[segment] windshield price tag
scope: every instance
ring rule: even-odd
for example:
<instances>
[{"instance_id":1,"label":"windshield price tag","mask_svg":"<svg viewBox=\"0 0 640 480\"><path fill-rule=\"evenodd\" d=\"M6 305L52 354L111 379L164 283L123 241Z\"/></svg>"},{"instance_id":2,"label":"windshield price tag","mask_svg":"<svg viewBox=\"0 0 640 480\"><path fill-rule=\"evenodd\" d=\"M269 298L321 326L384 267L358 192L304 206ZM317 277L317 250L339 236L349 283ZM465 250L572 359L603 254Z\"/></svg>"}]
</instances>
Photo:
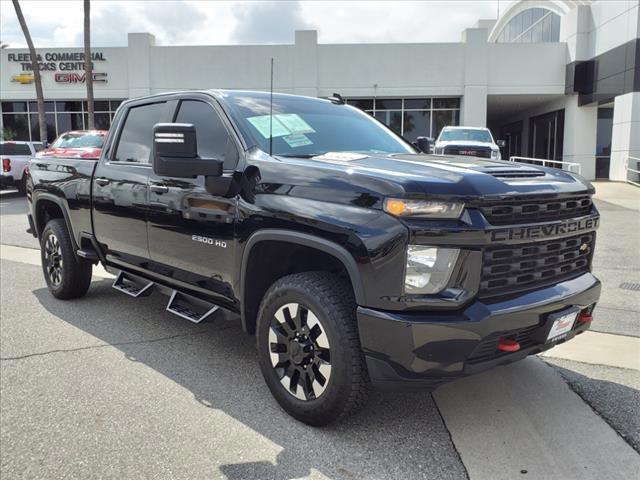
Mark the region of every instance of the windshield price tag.
<instances>
[{"instance_id":1,"label":"windshield price tag","mask_svg":"<svg viewBox=\"0 0 640 480\"><path fill-rule=\"evenodd\" d=\"M315 130L304 120L297 114L280 114L273 116L276 118L287 128L294 134L315 133Z\"/></svg>"},{"instance_id":2,"label":"windshield price tag","mask_svg":"<svg viewBox=\"0 0 640 480\"><path fill-rule=\"evenodd\" d=\"M260 116L257 116L246 118L264 138L269 138L272 131L272 137L279 137L291 134L290 130L278 120L277 116L273 116L272 123L270 115L264 115Z\"/></svg>"},{"instance_id":3,"label":"windshield price tag","mask_svg":"<svg viewBox=\"0 0 640 480\"><path fill-rule=\"evenodd\" d=\"M303 146L312 145L313 143L306 135L302 134L294 134L287 136L283 137L283 140L292 148L300 147Z\"/></svg>"}]
</instances>

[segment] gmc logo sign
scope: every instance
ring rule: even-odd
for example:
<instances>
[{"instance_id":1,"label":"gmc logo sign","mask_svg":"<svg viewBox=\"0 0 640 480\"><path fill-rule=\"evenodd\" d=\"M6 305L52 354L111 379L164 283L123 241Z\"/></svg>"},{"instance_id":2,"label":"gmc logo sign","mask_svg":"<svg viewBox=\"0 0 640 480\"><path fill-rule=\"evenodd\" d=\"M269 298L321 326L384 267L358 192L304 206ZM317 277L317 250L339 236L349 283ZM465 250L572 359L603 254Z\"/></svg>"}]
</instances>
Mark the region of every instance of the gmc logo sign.
<instances>
[{"instance_id":1,"label":"gmc logo sign","mask_svg":"<svg viewBox=\"0 0 640 480\"><path fill-rule=\"evenodd\" d=\"M474 150L460 150L459 153L461 155L467 155L474 156L476 155L476 151Z\"/></svg>"},{"instance_id":2,"label":"gmc logo sign","mask_svg":"<svg viewBox=\"0 0 640 480\"><path fill-rule=\"evenodd\" d=\"M74 84L82 83L86 82L86 73L74 73L57 73L53 76L56 83ZM94 83L107 83L107 73L102 73L94 72L92 75Z\"/></svg>"}]
</instances>

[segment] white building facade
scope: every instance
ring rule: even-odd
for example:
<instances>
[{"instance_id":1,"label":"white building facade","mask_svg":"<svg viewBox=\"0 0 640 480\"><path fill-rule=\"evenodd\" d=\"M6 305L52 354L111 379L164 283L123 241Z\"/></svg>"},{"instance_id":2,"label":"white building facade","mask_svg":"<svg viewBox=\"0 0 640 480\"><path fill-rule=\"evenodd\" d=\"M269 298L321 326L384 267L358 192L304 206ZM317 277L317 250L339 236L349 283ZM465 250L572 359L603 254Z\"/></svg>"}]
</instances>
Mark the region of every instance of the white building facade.
<instances>
[{"instance_id":1,"label":"white building facade","mask_svg":"<svg viewBox=\"0 0 640 480\"><path fill-rule=\"evenodd\" d=\"M338 93L412 141L418 136L436 136L444 125L488 126L496 137L507 141L502 155L552 159L578 163L585 178L627 179L626 166L640 156L640 0L608 1L532 1L517 1L496 20L479 20L475 27L464 30L460 43L394 44L318 44L316 31L296 31L293 45L207 46L157 46L151 33L129 33L127 47L92 48L97 128L107 128L119 103L124 99L174 90L217 88L268 90L270 61L273 57L275 91L323 97ZM84 62L81 48L39 48L47 115L49 140L65 131L84 128L86 121ZM28 50L1 49L0 66L1 127L5 137L26 140L38 138L35 92Z\"/></svg>"}]
</instances>

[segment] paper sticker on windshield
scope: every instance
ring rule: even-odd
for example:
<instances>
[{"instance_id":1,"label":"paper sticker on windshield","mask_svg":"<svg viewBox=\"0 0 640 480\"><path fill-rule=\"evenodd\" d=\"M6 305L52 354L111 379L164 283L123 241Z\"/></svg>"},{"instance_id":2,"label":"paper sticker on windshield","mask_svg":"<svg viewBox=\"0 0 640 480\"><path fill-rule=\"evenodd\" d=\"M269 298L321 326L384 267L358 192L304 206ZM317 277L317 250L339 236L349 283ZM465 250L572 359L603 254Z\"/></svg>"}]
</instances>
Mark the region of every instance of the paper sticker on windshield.
<instances>
[{"instance_id":1,"label":"paper sticker on windshield","mask_svg":"<svg viewBox=\"0 0 640 480\"><path fill-rule=\"evenodd\" d=\"M308 145L312 145L313 143L306 135L302 134L293 134L288 136L284 136L283 139L291 148L295 148Z\"/></svg>"},{"instance_id":2,"label":"paper sticker on windshield","mask_svg":"<svg viewBox=\"0 0 640 480\"><path fill-rule=\"evenodd\" d=\"M278 137L288 135L292 132L286 127L274 116L271 123L271 115L263 115L261 116L257 116L246 118L258 131L264 138L269 138L272 131L272 137Z\"/></svg>"},{"instance_id":3,"label":"paper sticker on windshield","mask_svg":"<svg viewBox=\"0 0 640 480\"><path fill-rule=\"evenodd\" d=\"M315 130L305 121L297 114L280 114L273 116L276 118L287 128L294 134L315 133Z\"/></svg>"}]
</instances>

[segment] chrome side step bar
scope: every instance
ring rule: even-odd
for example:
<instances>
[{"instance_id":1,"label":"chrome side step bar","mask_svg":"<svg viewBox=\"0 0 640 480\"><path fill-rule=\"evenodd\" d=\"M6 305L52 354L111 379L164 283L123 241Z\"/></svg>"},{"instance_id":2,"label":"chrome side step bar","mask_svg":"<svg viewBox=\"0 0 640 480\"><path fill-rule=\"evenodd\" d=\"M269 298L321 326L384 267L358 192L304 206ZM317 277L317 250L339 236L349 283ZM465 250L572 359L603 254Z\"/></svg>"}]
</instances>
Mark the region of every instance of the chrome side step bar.
<instances>
[{"instance_id":1,"label":"chrome side step bar","mask_svg":"<svg viewBox=\"0 0 640 480\"><path fill-rule=\"evenodd\" d=\"M171 296L168 304L166 308L167 311L195 323L200 323L206 319L212 314L218 310L218 306L184 293L174 290Z\"/></svg>"},{"instance_id":2,"label":"chrome side step bar","mask_svg":"<svg viewBox=\"0 0 640 480\"><path fill-rule=\"evenodd\" d=\"M122 292L132 297L141 297L150 295L153 289L154 283L126 272L120 271L112 285L113 288Z\"/></svg>"}]
</instances>

